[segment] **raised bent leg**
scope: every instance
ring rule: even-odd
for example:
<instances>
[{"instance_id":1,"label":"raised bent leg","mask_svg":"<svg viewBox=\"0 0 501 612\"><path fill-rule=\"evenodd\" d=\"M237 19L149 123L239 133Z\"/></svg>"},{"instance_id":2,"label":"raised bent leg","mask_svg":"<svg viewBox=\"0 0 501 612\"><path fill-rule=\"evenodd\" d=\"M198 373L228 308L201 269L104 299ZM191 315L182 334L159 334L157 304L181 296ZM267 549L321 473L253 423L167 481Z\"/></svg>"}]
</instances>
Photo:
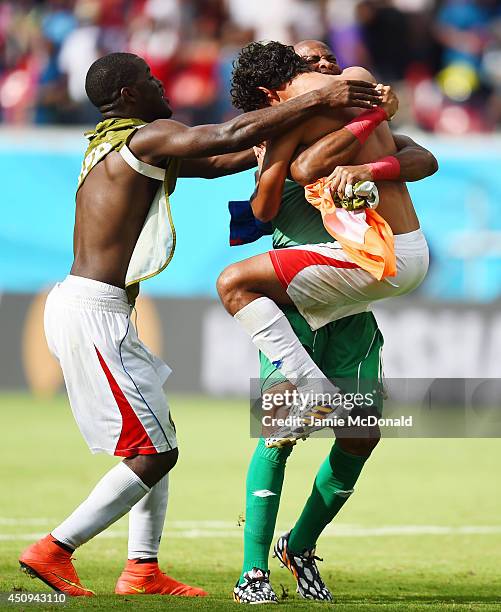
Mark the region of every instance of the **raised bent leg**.
<instances>
[{"instance_id":1,"label":"raised bent leg","mask_svg":"<svg viewBox=\"0 0 501 612\"><path fill-rule=\"evenodd\" d=\"M277 304L290 304L291 301L276 275L269 254L262 254L232 265L225 269L218 278L217 287L222 302L227 310L241 325L249 335L253 342L298 390L308 392L315 391L334 394L339 390L331 384L301 344L284 314Z\"/></svg>"}]
</instances>

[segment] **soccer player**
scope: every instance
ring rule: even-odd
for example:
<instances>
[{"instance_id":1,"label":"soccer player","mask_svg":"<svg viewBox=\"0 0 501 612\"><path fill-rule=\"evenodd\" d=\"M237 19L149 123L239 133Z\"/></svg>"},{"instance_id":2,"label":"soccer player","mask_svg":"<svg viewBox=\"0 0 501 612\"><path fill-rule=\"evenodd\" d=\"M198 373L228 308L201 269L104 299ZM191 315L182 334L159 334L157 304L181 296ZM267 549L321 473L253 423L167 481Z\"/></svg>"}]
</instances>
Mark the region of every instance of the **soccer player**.
<instances>
[{"instance_id":1,"label":"soccer player","mask_svg":"<svg viewBox=\"0 0 501 612\"><path fill-rule=\"evenodd\" d=\"M295 576L299 593L308 599L331 600L331 594L321 579L315 560L316 542L325 526L332 521L349 498L365 464L379 440L378 427L368 430L339 437L316 477L312 492L298 521L290 533L279 539L275 549L279 559ZM268 559L276 523L286 464L293 447L267 448L261 437L250 463L246 483L246 506L244 536L244 557L241 575L234 589L234 599L241 603L276 602L276 596L271 586ZM372 312L352 315L326 325L314 332L295 307L283 304L282 309L293 330L316 364L328 378L369 385L380 377L380 356L383 345L383 338ZM286 179L278 214L272 221L274 229L273 244L275 249L332 240L323 225L320 215L306 202L302 185ZM343 166L362 148L358 140L347 147L339 131L326 136L297 156L292 164L292 173L304 184L338 166L338 176L360 180L372 179L369 165L355 167ZM394 135L398 152L394 154L400 164L400 181L421 180L437 171L437 162L433 155L406 136ZM303 57L314 70L328 74L339 75L341 71L331 50L321 41L303 41L295 46L296 52ZM260 375L263 393L283 397L284 393L293 391L294 387L264 354L260 353Z\"/></svg>"},{"instance_id":2,"label":"soccer player","mask_svg":"<svg viewBox=\"0 0 501 612\"><path fill-rule=\"evenodd\" d=\"M284 182L289 170L291 161L298 147L309 146L327 133L338 131L345 146L362 145L355 154L354 160L357 165L371 163L372 178L377 181L380 193L379 214L395 235L396 277L379 280L352 260L333 240L321 245L306 245L272 251L229 266L218 278L218 290L223 304L248 333L257 347L273 362L280 364L281 372L303 393L336 395L340 389L330 383L302 346L277 304L294 304L313 330L349 315L367 311L373 301L410 292L422 282L428 269L428 249L406 186L400 179L399 161L394 155L397 149L387 123L388 114L381 108L358 115L353 111L340 110L319 115L298 125L294 130L268 142L263 166L252 202L253 211L258 219L265 221L272 219L279 211ZM372 75L362 68L347 68L340 77L316 72L291 48L276 42L266 43L250 43L240 54L234 71L232 93L235 105L245 110L268 105L275 106L305 91L347 76L372 79ZM286 428L274 444L304 436L305 428ZM339 412L338 407L332 407L331 415ZM325 169L325 175L331 174L332 168Z\"/></svg>"},{"instance_id":3,"label":"soccer player","mask_svg":"<svg viewBox=\"0 0 501 612\"><path fill-rule=\"evenodd\" d=\"M169 474L178 458L175 430L162 386L171 370L139 340L129 317L139 282L160 272L171 260L176 242L168 201L178 176L216 176L253 166L248 151L236 153L293 127L301 119L314 116L319 110L348 104L368 109L379 103L380 95L370 83L344 81L311 93L276 108L268 108L245 114L224 124L188 127L170 119L172 112L161 85L142 58L126 53L114 53L97 60L87 72L86 89L89 99L101 111L103 119L90 134L77 190L73 264L69 276L50 291L45 310L45 327L48 345L61 364L74 417L92 452L103 452L125 458L104 476L83 503L51 533L24 551L20 558L21 568L56 590L75 596L91 596L93 592L82 585L70 558L75 550L129 512L128 561L114 591L120 594L166 594L188 596L206 596L204 590L182 584L160 572L157 556L166 512Z\"/></svg>"}]
</instances>

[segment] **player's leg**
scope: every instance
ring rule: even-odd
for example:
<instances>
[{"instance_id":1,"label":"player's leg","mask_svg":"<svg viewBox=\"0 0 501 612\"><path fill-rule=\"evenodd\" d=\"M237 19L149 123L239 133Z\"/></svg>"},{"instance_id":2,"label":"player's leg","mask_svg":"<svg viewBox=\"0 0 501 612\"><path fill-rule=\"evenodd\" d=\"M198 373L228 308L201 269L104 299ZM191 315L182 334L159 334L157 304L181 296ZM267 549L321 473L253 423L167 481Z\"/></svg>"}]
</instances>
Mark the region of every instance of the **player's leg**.
<instances>
[{"instance_id":1,"label":"player's leg","mask_svg":"<svg viewBox=\"0 0 501 612\"><path fill-rule=\"evenodd\" d=\"M201 589L180 582L161 571L158 562L158 554L167 508L169 476L165 475L131 510L129 514L129 526L128 559L124 569L116 584L115 593L123 595L154 594L182 596L205 596L207 593Z\"/></svg>"},{"instance_id":2,"label":"player's leg","mask_svg":"<svg viewBox=\"0 0 501 612\"><path fill-rule=\"evenodd\" d=\"M100 533L127 513L146 495L152 491L157 483L175 466L178 456L177 448L166 452L154 455L138 455L125 460L105 474L81 505L61 524L52 531L52 536L57 540L73 551Z\"/></svg>"},{"instance_id":3,"label":"player's leg","mask_svg":"<svg viewBox=\"0 0 501 612\"><path fill-rule=\"evenodd\" d=\"M277 304L291 304L291 300L278 278L270 257L267 253L230 265L220 275L217 282L218 293L225 308L241 325L261 352L282 372L284 376L300 390L309 391L316 388L321 392L336 393L337 389L330 383L302 345L283 312Z\"/></svg>"},{"instance_id":4,"label":"player's leg","mask_svg":"<svg viewBox=\"0 0 501 612\"><path fill-rule=\"evenodd\" d=\"M136 504L154 488L159 476L168 472L177 462L177 448L167 452L156 455L139 457L137 473L135 470L136 458L121 462L104 475L88 496L73 513L47 536L24 551L20 558L21 567L29 574L40 579L53 588L74 596L91 595L92 591L83 587L71 562L71 555L76 549L100 533L127 513Z\"/></svg>"},{"instance_id":5,"label":"player's leg","mask_svg":"<svg viewBox=\"0 0 501 612\"><path fill-rule=\"evenodd\" d=\"M369 453L361 455L343 450L341 443L337 440L330 451L329 455L321 466L316 476L311 493L301 514L289 537L289 551L301 553L315 548L317 540L324 529L335 517L352 494L356 483L365 464L370 455L369 446L356 448L357 452Z\"/></svg>"},{"instance_id":6,"label":"player's leg","mask_svg":"<svg viewBox=\"0 0 501 612\"><path fill-rule=\"evenodd\" d=\"M315 556L317 539L325 527L333 520L352 493L355 484L367 459L367 456L359 456L343 451L337 440L328 457L321 466L316 476L311 493L301 514L292 531L280 537L274 547L275 554L281 563L292 572L297 582L297 589L302 597L321 601L332 600L332 596L322 579L316 563L317 557Z\"/></svg>"},{"instance_id":7,"label":"player's leg","mask_svg":"<svg viewBox=\"0 0 501 612\"><path fill-rule=\"evenodd\" d=\"M165 474L151 489L131 510L129 514L128 559L143 563L158 561L158 554L165 521L169 491L169 475Z\"/></svg>"},{"instance_id":8,"label":"player's leg","mask_svg":"<svg viewBox=\"0 0 501 612\"><path fill-rule=\"evenodd\" d=\"M336 441L329 455L318 471L309 497L298 520L290 533L280 537L275 547L276 554L297 578L299 592L305 597L313 599L328 599L328 591L321 580L314 557L317 540L324 529L338 514L351 495L366 462L380 439L379 427L361 427L336 428ZM377 389L374 399L376 412L380 412L382 399L380 394L381 364L380 357L383 345L383 338L372 313L363 313L342 319L327 326L328 337L321 363L323 369L342 386L344 390L363 393Z\"/></svg>"},{"instance_id":9,"label":"player's leg","mask_svg":"<svg viewBox=\"0 0 501 612\"><path fill-rule=\"evenodd\" d=\"M246 506L244 536L244 556L241 575L234 592L236 601L245 601L252 598L268 601L274 596L269 581L269 554L275 528L287 460L293 447L267 448L261 438L252 458L248 469L246 487ZM267 401L276 396L279 401L265 414L274 418L285 418L288 414L283 400L287 392L291 392L295 389L286 379L281 372L275 368L264 354L260 352L260 370L261 392L267 394ZM315 361L318 357L316 347L321 347L326 339L326 331L313 332L296 308L284 305L284 313L301 343L312 356ZM268 431L263 427L262 436L268 436Z\"/></svg>"},{"instance_id":10,"label":"player's leg","mask_svg":"<svg viewBox=\"0 0 501 612\"><path fill-rule=\"evenodd\" d=\"M168 500L169 474L165 471L156 473L155 482L148 493L133 506L129 514L129 527L128 558L124 569L116 584L115 593L124 595L155 594L193 597L208 595L204 590L180 582L162 572L158 562L158 555L166 514ZM123 368L128 374L134 388L127 389L134 399L135 411L151 441L158 448L168 445L177 452L175 428L162 386L171 370L158 357L154 356L138 338L133 326L122 345L121 355ZM133 470L139 471L146 467L149 459L152 455L140 455L130 460L134 465Z\"/></svg>"},{"instance_id":11,"label":"player's leg","mask_svg":"<svg viewBox=\"0 0 501 612\"><path fill-rule=\"evenodd\" d=\"M154 594L194 597L208 595L204 590L180 582L162 572L159 567L158 560L158 555L166 514L168 498L169 475L167 474L157 482L145 496L133 506L129 514L128 559L124 569L117 582L114 593L125 595Z\"/></svg>"},{"instance_id":12,"label":"player's leg","mask_svg":"<svg viewBox=\"0 0 501 612\"><path fill-rule=\"evenodd\" d=\"M71 562L71 552L118 520L155 487L156 483L164 477L177 461L177 448L175 432L161 386L169 370L165 364L155 359L139 341L129 320L130 310L123 290L87 279L70 277L51 292L47 301L45 323L49 346L61 363L73 413L83 435L92 450L127 457L105 475L82 504L48 536L25 551L20 560L22 566L54 588L72 595L93 594L82 586Z\"/></svg>"},{"instance_id":13,"label":"player's leg","mask_svg":"<svg viewBox=\"0 0 501 612\"><path fill-rule=\"evenodd\" d=\"M246 502L244 536L244 558L240 577L234 589L234 600L239 603L255 603L276 602L277 599L269 580L269 554L272 543L280 501L287 459L292 451L293 445L276 448L266 448L264 438L260 438L249 465L246 480ZM274 376L269 373L277 372L265 356L260 354L262 379L268 382L263 389L267 394L274 395L289 392L295 388L279 374ZM274 406L270 412L272 417L286 416L281 414L282 406Z\"/></svg>"}]
</instances>

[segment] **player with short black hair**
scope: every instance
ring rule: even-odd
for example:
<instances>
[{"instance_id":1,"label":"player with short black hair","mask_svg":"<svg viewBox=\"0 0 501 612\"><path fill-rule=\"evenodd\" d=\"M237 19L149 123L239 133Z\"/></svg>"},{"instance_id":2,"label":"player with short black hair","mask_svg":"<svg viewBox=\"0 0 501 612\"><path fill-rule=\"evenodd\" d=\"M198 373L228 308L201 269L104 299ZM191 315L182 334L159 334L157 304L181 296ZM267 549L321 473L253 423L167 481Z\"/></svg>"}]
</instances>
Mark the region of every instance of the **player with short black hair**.
<instances>
[{"instance_id":1,"label":"player with short black hair","mask_svg":"<svg viewBox=\"0 0 501 612\"><path fill-rule=\"evenodd\" d=\"M122 87L131 87L135 86L137 82L144 64L134 53L115 52L101 57L92 64L87 73L85 83L85 91L91 103L97 108L102 109L106 106L111 106L120 101Z\"/></svg>"}]
</instances>

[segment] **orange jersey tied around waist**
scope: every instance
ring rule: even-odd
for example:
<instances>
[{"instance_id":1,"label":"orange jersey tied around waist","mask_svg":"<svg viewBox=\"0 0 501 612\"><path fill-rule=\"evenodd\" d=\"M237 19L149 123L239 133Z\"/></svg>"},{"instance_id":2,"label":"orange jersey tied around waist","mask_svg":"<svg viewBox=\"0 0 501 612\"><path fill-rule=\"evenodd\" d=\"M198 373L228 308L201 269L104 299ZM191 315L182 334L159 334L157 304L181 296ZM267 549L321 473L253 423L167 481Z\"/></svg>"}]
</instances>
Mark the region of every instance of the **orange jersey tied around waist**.
<instances>
[{"instance_id":1,"label":"orange jersey tied around waist","mask_svg":"<svg viewBox=\"0 0 501 612\"><path fill-rule=\"evenodd\" d=\"M387 222L373 209L367 208L357 211L346 210L335 205L330 189L332 178L324 177L305 187L305 197L310 204L317 208L322 216L324 226L328 233L340 243L343 249L352 261L368 272L378 280L391 276L396 276L397 272L393 233Z\"/></svg>"}]
</instances>

